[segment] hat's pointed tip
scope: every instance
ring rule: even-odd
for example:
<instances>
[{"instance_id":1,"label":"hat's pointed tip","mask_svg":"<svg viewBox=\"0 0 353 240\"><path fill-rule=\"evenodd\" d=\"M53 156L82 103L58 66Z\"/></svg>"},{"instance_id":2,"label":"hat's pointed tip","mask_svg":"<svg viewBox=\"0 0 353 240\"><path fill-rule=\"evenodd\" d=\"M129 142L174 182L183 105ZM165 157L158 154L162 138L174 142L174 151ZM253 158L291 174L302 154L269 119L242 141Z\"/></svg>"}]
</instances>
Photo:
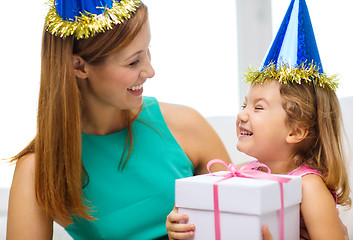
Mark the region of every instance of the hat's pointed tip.
<instances>
[{"instance_id":1,"label":"hat's pointed tip","mask_svg":"<svg viewBox=\"0 0 353 240\"><path fill-rule=\"evenodd\" d=\"M305 0L292 0L282 22L274 40L263 63L264 67L271 62L275 64L275 65L284 64L295 67L303 63L308 62L306 63L312 62L318 66L323 71L319 54L313 30L307 6Z\"/></svg>"},{"instance_id":2,"label":"hat's pointed tip","mask_svg":"<svg viewBox=\"0 0 353 240\"><path fill-rule=\"evenodd\" d=\"M282 22L274 40L271 45L260 69L249 69L245 75L245 81L252 84L262 83L270 79L276 79L283 84L292 83L301 84L304 82L313 83L321 87L333 90L337 89L337 83L336 76L329 77L324 73L321 62L308 10L305 0L292 0Z\"/></svg>"}]
</instances>

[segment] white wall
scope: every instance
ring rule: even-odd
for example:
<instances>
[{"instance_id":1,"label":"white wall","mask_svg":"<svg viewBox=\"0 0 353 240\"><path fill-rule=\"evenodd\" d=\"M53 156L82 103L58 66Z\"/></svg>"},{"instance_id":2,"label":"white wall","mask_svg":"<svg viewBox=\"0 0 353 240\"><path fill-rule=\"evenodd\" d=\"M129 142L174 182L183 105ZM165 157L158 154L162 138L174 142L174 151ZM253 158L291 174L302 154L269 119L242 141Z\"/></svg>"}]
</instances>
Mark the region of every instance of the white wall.
<instances>
[{"instance_id":1,"label":"white wall","mask_svg":"<svg viewBox=\"0 0 353 240\"><path fill-rule=\"evenodd\" d=\"M1 2L0 15L1 29L0 34L1 38L0 51L0 114L0 159L8 158L14 155L24 147L34 137L36 128L36 109L39 87L41 37L43 24L46 11L45 0L40 0L32 1L20 0L18 2L4 1ZM13 167L0 160L0 187L9 186L12 178Z\"/></svg>"},{"instance_id":2,"label":"white wall","mask_svg":"<svg viewBox=\"0 0 353 240\"><path fill-rule=\"evenodd\" d=\"M237 97L237 74L236 7L235 0L202 0L182 1L160 0L144 0L149 7L152 36L151 47L152 59L156 72L156 76L145 84L145 95L152 95L163 101L189 105L201 112L204 116L221 115L235 115L239 108L240 103ZM2 2L0 18L1 25L0 66L1 75L0 80L0 158L10 157L22 149L35 136L36 118L36 111L39 83L41 34L44 18L46 13L45 0L30 1L22 0L17 0L15 5L11 0ZM351 68L351 58L353 54L352 39L352 16L349 11L353 8L353 0L307 0L308 5L324 69L329 74L337 73L341 74L341 86L337 92L340 97L353 95L353 80L348 72ZM275 34L289 4L290 0L272 0L273 6L273 25ZM10 186L13 168L4 163L0 163L0 186Z\"/></svg>"},{"instance_id":3,"label":"white wall","mask_svg":"<svg viewBox=\"0 0 353 240\"><path fill-rule=\"evenodd\" d=\"M221 0L216 5L214 0L195 0L182 4L178 4L174 1L158 0L146 0L145 3L149 6L152 35L151 47L152 59L156 73L155 77L147 83L144 94L156 96L161 101L179 103L194 107L204 115L223 114L233 114L237 108L237 61L235 1Z\"/></svg>"}]
</instances>

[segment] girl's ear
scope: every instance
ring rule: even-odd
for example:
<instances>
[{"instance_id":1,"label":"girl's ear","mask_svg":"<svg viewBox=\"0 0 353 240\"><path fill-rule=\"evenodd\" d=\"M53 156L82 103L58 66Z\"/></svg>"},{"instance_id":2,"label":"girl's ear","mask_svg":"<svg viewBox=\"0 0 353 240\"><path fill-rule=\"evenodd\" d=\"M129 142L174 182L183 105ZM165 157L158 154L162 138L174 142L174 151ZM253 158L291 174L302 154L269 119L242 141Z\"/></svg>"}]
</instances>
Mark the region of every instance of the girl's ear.
<instances>
[{"instance_id":1,"label":"girl's ear","mask_svg":"<svg viewBox=\"0 0 353 240\"><path fill-rule=\"evenodd\" d=\"M287 143L298 143L305 139L309 132L309 129L307 128L295 126L295 127L291 129L291 131L288 135L286 139Z\"/></svg>"},{"instance_id":2,"label":"girl's ear","mask_svg":"<svg viewBox=\"0 0 353 240\"><path fill-rule=\"evenodd\" d=\"M85 79L87 78L87 74L85 70L86 64L86 63L81 57L77 55L73 55L72 59L73 63L74 71L77 78L81 79Z\"/></svg>"}]
</instances>

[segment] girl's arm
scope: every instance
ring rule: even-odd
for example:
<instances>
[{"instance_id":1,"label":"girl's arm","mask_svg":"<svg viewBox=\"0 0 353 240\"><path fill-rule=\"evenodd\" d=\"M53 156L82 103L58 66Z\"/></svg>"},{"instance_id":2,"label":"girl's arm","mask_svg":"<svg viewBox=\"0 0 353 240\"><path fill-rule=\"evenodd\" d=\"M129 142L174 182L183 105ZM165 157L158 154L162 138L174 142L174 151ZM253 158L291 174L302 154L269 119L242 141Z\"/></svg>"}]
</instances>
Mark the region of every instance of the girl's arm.
<instances>
[{"instance_id":1,"label":"girl's arm","mask_svg":"<svg viewBox=\"0 0 353 240\"><path fill-rule=\"evenodd\" d=\"M303 194L301 206L301 213L304 219L305 224L311 239L314 240L318 239L322 240L329 239L327 240L336 239L334 240L344 239L344 235L342 229L341 222L337 213L335 200L330 192L327 188L322 178L313 174L303 176L302 181L302 185L303 187L302 192Z\"/></svg>"},{"instance_id":2,"label":"girl's arm","mask_svg":"<svg viewBox=\"0 0 353 240\"><path fill-rule=\"evenodd\" d=\"M18 160L16 166L10 192L8 211L7 230L7 239L11 240L22 239L29 239L27 240L35 239L37 240L52 239L53 227L53 220L45 214L44 210L40 208L36 200L34 184L35 162L35 154L29 154Z\"/></svg>"}]
</instances>

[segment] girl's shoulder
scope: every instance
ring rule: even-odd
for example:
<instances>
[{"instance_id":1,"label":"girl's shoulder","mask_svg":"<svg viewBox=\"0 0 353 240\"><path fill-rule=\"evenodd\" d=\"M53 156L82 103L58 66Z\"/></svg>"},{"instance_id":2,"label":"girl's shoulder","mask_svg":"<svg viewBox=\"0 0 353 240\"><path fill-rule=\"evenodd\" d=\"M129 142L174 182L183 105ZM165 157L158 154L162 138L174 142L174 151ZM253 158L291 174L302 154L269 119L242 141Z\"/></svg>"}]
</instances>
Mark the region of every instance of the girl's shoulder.
<instances>
[{"instance_id":1,"label":"girl's shoulder","mask_svg":"<svg viewBox=\"0 0 353 240\"><path fill-rule=\"evenodd\" d=\"M328 197L331 203L331 199L336 205L337 201L337 197L335 192L329 190L326 185L325 182L321 176L322 175L310 174L309 174L302 177L302 191L303 197L306 196L306 198L310 197L311 198L316 198L319 196L318 200L322 197Z\"/></svg>"},{"instance_id":2,"label":"girl's shoulder","mask_svg":"<svg viewBox=\"0 0 353 240\"><path fill-rule=\"evenodd\" d=\"M302 175L302 179L303 191L304 191L304 187L309 189L305 189L306 190L308 190L312 192L315 192L315 190L323 189L328 190L326 186L324 181L320 175L312 174L307 174L303 176Z\"/></svg>"},{"instance_id":3,"label":"girl's shoulder","mask_svg":"<svg viewBox=\"0 0 353 240\"><path fill-rule=\"evenodd\" d=\"M336 211L336 205L335 200L329 190L326 186L324 180L319 176L314 174L310 174L302 177L302 202L300 206L302 216L303 216L305 224L312 239L343 239L342 232L338 215Z\"/></svg>"},{"instance_id":4,"label":"girl's shoulder","mask_svg":"<svg viewBox=\"0 0 353 240\"><path fill-rule=\"evenodd\" d=\"M329 191L322 177L322 175L319 171L312 168L306 165L302 165L288 174L289 175L296 176L300 176L302 179L303 194L307 195L316 194L319 192L329 192Z\"/></svg>"},{"instance_id":5,"label":"girl's shoulder","mask_svg":"<svg viewBox=\"0 0 353 240\"><path fill-rule=\"evenodd\" d=\"M320 172L317 170L310 167L306 165L303 165L301 166L287 174L287 175L298 176L304 177L304 176L313 174L321 177L322 176Z\"/></svg>"}]
</instances>

